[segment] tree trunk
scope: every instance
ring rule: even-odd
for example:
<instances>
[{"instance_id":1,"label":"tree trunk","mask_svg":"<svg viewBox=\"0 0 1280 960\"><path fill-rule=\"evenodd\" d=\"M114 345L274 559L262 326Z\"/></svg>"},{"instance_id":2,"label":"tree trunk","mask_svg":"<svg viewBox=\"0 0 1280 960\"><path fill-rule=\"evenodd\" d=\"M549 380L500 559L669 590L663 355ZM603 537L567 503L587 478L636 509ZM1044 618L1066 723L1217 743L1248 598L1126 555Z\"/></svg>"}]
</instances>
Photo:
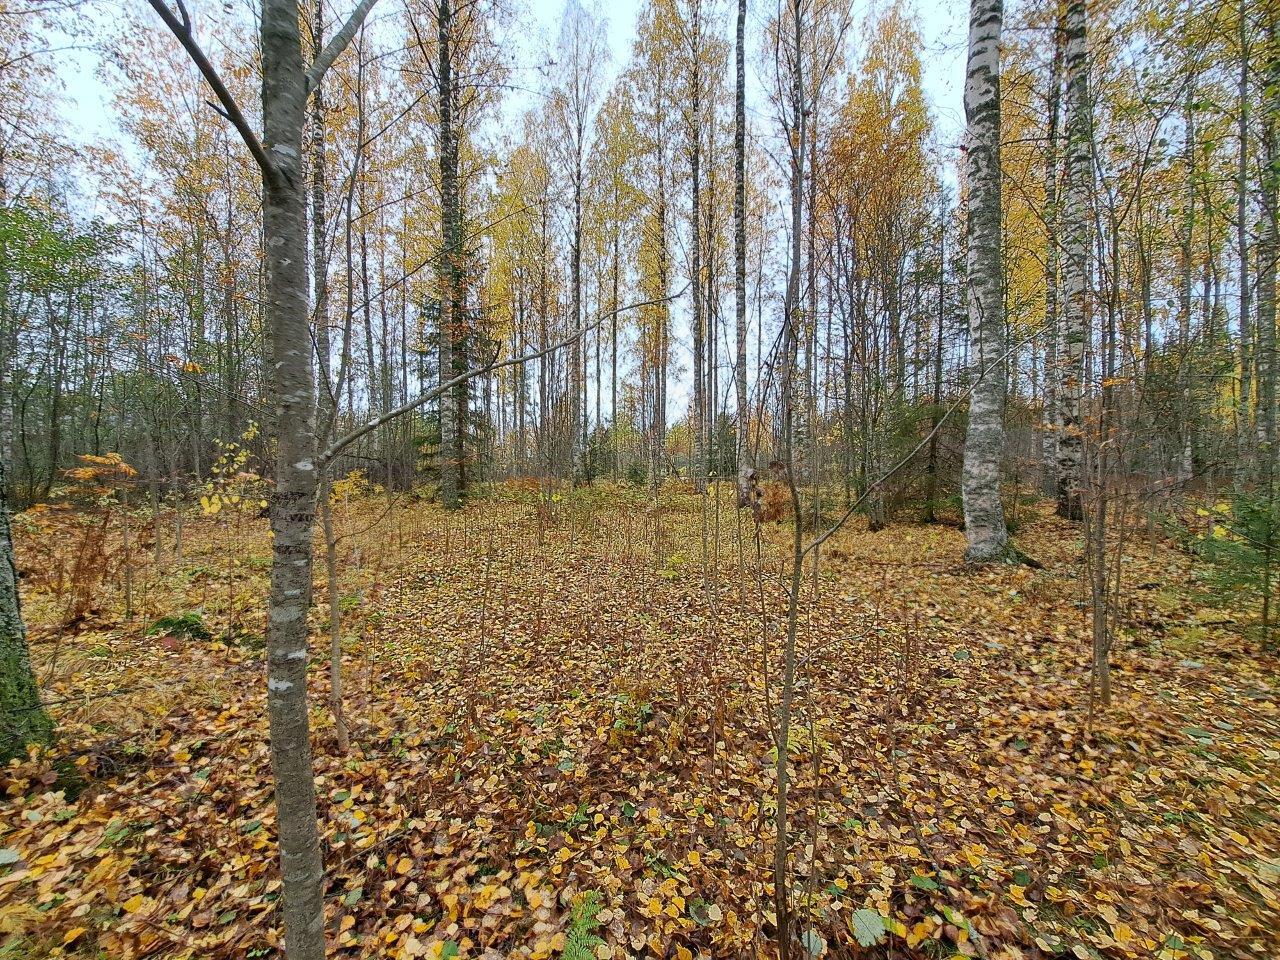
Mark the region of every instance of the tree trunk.
<instances>
[{"instance_id":1,"label":"tree trunk","mask_svg":"<svg viewBox=\"0 0 1280 960\"><path fill-rule=\"evenodd\" d=\"M461 243L460 206L458 178L458 147L453 115L455 99L452 74L452 43L453 29L451 0L438 0L437 11L438 66L439 166L441 183L442 249L439 261L439 317L439 376L441 384L448 381L464 368L465 361L458 356L462 349L460 333L464 318L457 315L459 304ZM463 439L460 427L465 417L465 391L447 390L440 396L440 498L446 509L456 509L461 505Z\"/></svg>"},{"instance_id":2,"label":"tree trunk","mask_svg":"<svg viewBox=\"0 0 1280 960\"><path fill-rule=\"evenodd\" d=\"M24 623L22 617L9 513L8 488L4 461L0 459L0 762L23 756L28 745L47 743L52 735L52 724L40 701L37 684L31 665Z\"/></svg>"},{"instance_id":3,"label":"tree trunk","mask_svg":"<svg viewBox=\"0 0 1280 960\"><path fill-rule=\"evenodd\" d=\"M734 367L735 394L737 414L736 446L735 450L738 476L738 507L749 506L751 468L748 462L749 413L748 409L746 365L747 354L746 288L745 166L745 38L746 0L737 0L734 150L734 253L735 275L735 335L736 351Z\"/></svg>"},{"instance_id":4,"label":"tree trunk","mask_svg":"<svg viewBox=\"0 0 1280 960\"><path fill-rule=\"evenodd\" d=\"M1191 383L1194 375L1192 338L1191 331L1193 288L1193 249L1196 215L1196 151L1195 80L1194 76L1187 86L1184 117L1184 151L1185 189L1181 234L1179 308L1179 378L1181 385L1177 422L1180 430L1177 479L1180 484L1187 484L1193 476L1192 451L1192 398Z\"/></svg>"},{"instance_id":5,"label":"tree trunk","mask_svg":"<svg viewBox=\"0 0 1280 960\"><path fill-rule=\"evenodd\" d=\"M1057 412L1057 395L1059 327L1058 308L1059 263L1058 196L1057 184L1058 170L1058 149L1063 51L1063 20L1059 15L1054 22L1054 52L1051 64L1048 97L1048 116L1044 170L1045 212L1044 216L1047 238L1045 264L1045 302L1044 325L1045 361L1043 421L1046 435L1044 475L1049 493L1056 492L1058 447Z\"/></svg>"},{"instance_id":6,"label":"tree trunk","mask_svg":"<svg viewBox=\"0 0 1280 960\"><path fill-rule=\"evenodd\" d=\"M1090 248L1089 193L1091 180L1090 151L1091 128L1086 37L1086 9L1084 0L1070 0L1065 10L1064 31L1067 92L1067 125L1064 164L1065 193L1061 225L1063 240L1062 289L1062 332L1057 391L1058 419L1058 470L1057 513L1067 520L1078 521L1082 518L1081 484L1082 426L1081 416L1082 362L1086 333L1088 257Z\"/></svg>"},{"instance_id":7,"label":"tree trunk","mask_svg":"<svg viewBox=\"0 0 1280 960\"><path fill-rule=\"evenodd\" d=\"M962 488L968 563L985 563L1010 559L1011 554L1000 492L1000 479L1004 440L1003 418L1005 384L1003 278L1001 250L1001 183L1000 160L1001 115L999 61L1003 8L1002 0L972 0L969 50L965 92L968 202L967 211L968 309L977 380L972 389L963 467Z\"/></svg>"},{"instance_id":8,"label":"tree trunk","mask_svg":"<svg viewBox=\"0 0 1280 960\"><path fill-rule=\"evenodd\" d=\"M690 428L692 451L691 478L696 492L705 491L707 477L706 440L707 379L706 374L706 305L704 301L702 282L701 163L701 74L698 58L701 52L700 35L700 8L695 0L693 11L693 34L690 54L691 62L691 124L690 128L691 220L691 277L693 312L692 322L693 345L693 392Z\"/></svg>"},{"instance_id":9,"label":"tree trunk","mask_svg":"<svg viewBox=\"0 0 1280 960\"><path fill-rule=\"evenodd\" d=\"M773 862L774 904L780 960L789 960L792 934L790 908L788 859L789 845L789 750L792 701L795 685L797 624L803 561L803 522L795 468L794 443L794 377L798 356L803 209L807 125L803 78L803 0L791 0L791 14L794 38L790 100L790 126L783 126L790 149L790 248L780 352L781 449L792 508L792 545L782 683L779 700L775 744L776 835Z\"/></svg>"},{"instance_id":10,"label":"tree trunk","mask_svg":"<svg viewBox=\"0 0 1280 960\"><path fill-rule=\"evenodd\" d=\"M1256 250L1258 289L1256 315L1258 362L1257 416L1263 474L1269 485L1274 479L1277 413L1276 404L1276 301L1277 255L1280 250L1277 217L1280 200L1280 146L1277 142L1280 107L1280 53L1277 49L1276 26L1273 21L1267 28L1267 58L1262 108L1264 113L1262 153L1262 222Z\"/></svg>"},{"instance_id":11,"label":"tree trunk","mask_svg":"<svg viewBox=\"0 0 1280 960\"><path fill-rule=\"evenodd\" d=\"M318 833L307 694L308 614L311 600L313 535L317 472L314 460L314 395L309 324L304 182L300 163L306 92L296 0L263 0L262 32L264 146L275 173L264 177L264 230L267 273L265 315L271 350L271 385L276 419L277 447L276 484L271 507L273 542L267 645L271 762L275 783L284 901L283 919L289 960L322 960L324 953L323 908L323 870Z\"/></svg>"},{"instance_id":12,"label":"tree trunk","mask_svg":"<svg viewBox=\"0 0 1280 960\"><path fill-rule=\"evenodd\" d=\"M1248 235L1249 187L1248 181L1250 104L1249 99L1249 53L1247 0L1240 0L1238 11L1238 35L1240 63L1238 91L1237 218L1237 253L1239 264L1239 355L1240 375L1237 408L1237 460L1235 470L1237 485L1242 485L1248 475L1252 434L1252 364Z\"/></svg>"},{"instance_id":13,"label":"tree trunk","mask_svg":"<svg viewBox=\"0 0 1280 960\"><path fill-rule=\"evenodd\" d=\"M319 492L319 502L325 546L325 565L330 625L330 710L334 723L335 742L339 755L346 755L350 749L350 739L343 706L343 690L341 664L342 653L341 640L341 600L339 587L337 549L338 540L332 518L331 484L326 477Z\"/></svg>"},{"instance_id":14,"label":"tree trunk","mask_svg":"<svg viewBox=\"0 0 1280 960\"><path fill-rule=\"evenodd\" d=\"M325 247L326 207L325 119L322 81L316 85L311 98L310 138L313 316L320 383L327 388L319 396L322 410L325 415L320 417L320 423L326 423L332 414L328 395L330 387L331 353L328 307L327 262ZM317 57L323 45L324 0L314 0L313 52Z\"/></svg>"},{"instance_id":15,"label":"tree trunk","mask_svg":"<svg viewBox=\"0 0 1280 960\"><path fill-rule=\"evenodd\" d=\"M927 493L923 521L929 523L935 522L938 496L939 464L939 434L943 415L942 404L943 344L946 297L946 241L947 209L944 201L940 204L939 217L938 277L936 324L933 350L931 435L929 441L927 467ZM846 463L846 485L851 466Z\"/></svg>"}]
</instances>

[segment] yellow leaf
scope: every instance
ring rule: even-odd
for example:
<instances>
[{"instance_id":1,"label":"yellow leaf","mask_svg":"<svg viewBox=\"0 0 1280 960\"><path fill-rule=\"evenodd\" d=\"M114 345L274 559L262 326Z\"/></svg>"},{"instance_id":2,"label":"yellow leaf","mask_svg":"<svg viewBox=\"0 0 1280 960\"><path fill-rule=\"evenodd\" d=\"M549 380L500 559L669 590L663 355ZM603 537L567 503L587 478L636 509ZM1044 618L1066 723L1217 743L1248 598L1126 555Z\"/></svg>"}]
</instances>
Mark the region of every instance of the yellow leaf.
<instances>
[{"instance_id":1,"label":"yellow leaf","mask_svg":"<svg viewBox=\"0 0 1280 960\"><path fill-rule=\"evenodd\" d=\"M63 945L69 945L87 932L87 927L77 927L72 929L64 936Z\"/></svg>"},{"instance_id":2,"label":"yellow leaf","mask_svg":"<svg viewBox=\"0 0 1280 960\"><path fill-rule=\"evenodd\" d=\"M135 913L141 906L143 902L143 896L137 893L122 904L122 909L127 913Z\"/></svg>"}]
</instances>

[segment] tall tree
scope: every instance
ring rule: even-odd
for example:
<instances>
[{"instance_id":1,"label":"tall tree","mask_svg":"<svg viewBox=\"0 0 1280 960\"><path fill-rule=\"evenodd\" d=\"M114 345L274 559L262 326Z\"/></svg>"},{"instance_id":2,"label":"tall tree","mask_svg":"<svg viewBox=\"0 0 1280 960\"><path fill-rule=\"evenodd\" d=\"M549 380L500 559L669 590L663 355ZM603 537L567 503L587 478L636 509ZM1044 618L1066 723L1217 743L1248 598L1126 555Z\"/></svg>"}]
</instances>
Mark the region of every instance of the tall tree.
<instances>
[{"instance_id":1,"label":"tall tree","mask_svg":"<svg viewBox=\"0 0 1280 960\"><path fill-rule=\"evenodd\" d=\"M1268 18L1264 28L1263 44L1261 158L1261 213L1260 236L1255 248L1258 285L1256 315L1258 362L1258 433L1261 444L1263 474L1269 486L1274 483L1277 458L1276 322L1277 260L1280 255L1280 37L1275 18Z\"/></svg>"},{"instance_id":2,"label":"tall tree","mask_svg":"<svg viewBox=\"0 0 1280 960\"><path fill-rule=\"evenodd\" d=\"M575 333L583 327L582 267L583 249L585 168L593 115L599 99L602 72L607 62L607 50L603 43L601 23L595 15L584 8L579 0L566 0L561 26L556 59L566 70L565 81L551 94L555 119L561 135L557 141L567 163L571 194L570 279L572 325ZM576 470L580 453L585 455L588 431L587 379L583 339L579 339L572 348L571 371L570 419L573 426L569 467Z\"/></svg>"},{"instance_id":3,"label":"tall tree","mask_svg":"<svg viewBox=\"0 0 1280 960\"><path fill-rule=\"evenodd\" d=\"M746 179L745 30L747 6L746 0L737 0L735 51L734 179L734 249L735 339L734 378L737 423L735 438L735 450L738 469L738 506L748 506L749 499L748 437L750 420L747 395L746 248Z\"/></svg>"},{"instance_id":4,"label":"tall tree","mask_svg":"<svg viewBox=\"0 0 1280 960\"><path fill-rule=\"evenodd\" d=\"M1004 400L1006 375L1001 203L1001 151L1000 52L1003 11L1002 0L971 0L968 63L965 88L967 216L968 314L975 361L962 483L967 548L966 559L974 564L1012 559L1000 490L1004 437Z\"/></svg>"},{"instance_id":5,"label":"tall tree","mask_svg":"<svg viewBox=\"0 0 1280 960\"><path fill-rule=\"evenodd\" d=\"M1058 445L1057 512L1063 518L1075 521L1082 519L1082 473L1083 425L1082 420L1083 358L1087 329L1088 292L1087 282L1091 244L1089 198L1092 176L1091 125L1085 0L1067 0L1063 22L1067 104L1066 137L1064 153L1064 199L1060 229L1063 240L1062 273L1062 331L1056 390Z\"/></svg>"},{"instance_id":6,"label":"tall tree","mask_svg":"<svg viewBox=\"0 0 1280 960\"><path fill-rule=\"evenodd\" d=\"M308 625L311 596L315 502L318 480L308 281L305 178L301 165L307 96L348 43L376 0L364 0L308 69L303 63L298 0L263 0L260 20L263 137L261 141L197 42L187 8L179 1L176 14L163 0L150 0L152 7L187 50L260 168L263 193L263 232L266 261L265 320L268 331L276 449L276 483L271 502L272 559L267 624L267 678L271 765L275 789L284 905L285 942L289 960L322 960L325 954L323 916L323 866L319 841L307 695Z\"/></svg>"},{"instance_id":7,"label":"tall tree","mask_svg":"<svg viewBox=\"0 0 1280 960\"><path fill-rule=\"evenodd\" d=\"M1237 29L1239 64L1237 99L1236 227L1239 274L1238 334L1239 338L1239 388L1236 413L1237 421L1236 478L1241 483L1248 475L1249 449L1252 437L1252 369L1251 284L1249 276L1249 219L1250 69L1250 40L1248 0L1239 0Z\"/></svg>"},{"instance_id":8,"label":"tall tree","mask_svg":"<svg viewBox=\"0 0 1280 960\"><path fill-rule=\"evenodd\" d=\"M437 258L439 286L439 376L441 384L447 383L465 368L465 292L463 284L463 233L459 189L459 162L458 139L454 124L457 94L453 77L455 25L451 0L436 0L437 58L438 163L441 201L441 243ZM464 443L467 408L467 388L464 382L442 394L440 405L440 495L442 503L451 510L459 507L463 480Z\"/></svg>"}]
</instances>

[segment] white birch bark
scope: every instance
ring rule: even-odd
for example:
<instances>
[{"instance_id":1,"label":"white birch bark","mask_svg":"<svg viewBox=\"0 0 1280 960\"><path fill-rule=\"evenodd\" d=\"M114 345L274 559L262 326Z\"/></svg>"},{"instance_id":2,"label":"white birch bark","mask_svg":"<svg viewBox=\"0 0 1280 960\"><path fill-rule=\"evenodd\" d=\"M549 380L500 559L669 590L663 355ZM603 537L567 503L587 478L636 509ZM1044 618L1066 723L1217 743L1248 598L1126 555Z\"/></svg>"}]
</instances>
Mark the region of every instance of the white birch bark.
<instances>
[{"instance_id":1,"label":"white birch bark","mask_svg":"<svg viewBox=\"0 0 1280 960\"><path fill-rule=\"evenodd\" d=\"M1083 353L1087 327L1087 282L1090 245L1089 198L1091 181L1090 144L1091 127L1087 53L1086 8L1084 0L1069 0L1064 16L1067 117L1066 141L1064 155L1064 201L1060 228L1063 241L1062 276L1062 332L1057 391L1058 461L1057 511L1060 516L1077 522L1082 518L1081 465L1083 443L1081 413Z\"/></svg>"},{"instance_id":2,"label":"white birch bark","mask_svg":"<svg viewBox=\"0 0 1280 960\"><path fill-rule=\"evenodd\" d=\"M1271 21L1266 27L1264 70L1260 108L1263 121L1260 146L1262 163L1261 190L1262 221L1255 249L1258 282L1256 314L1257 384L1257 431L1259 440L1262 476L1269 490L1275 479L1277 415L1276 370L1276 309L1277 257L1280 253L1280 79L1280 47L1275 22Z\"/></svg>"},{"instance_id":3,"label":"white birch bark","mask_svg":"<svg viewBox=\"0 0 1280 960\"><path fill-rule=\"evenodd\" d=\"M1003 422L1005 381L1003 284L1001 246L1001 182L1000 159L1001 118L999 53L1003 10L1002 0L971 0L968 62L965 89L966 134L968 313L977 381L972 390L962 478L962 489L967 543L966 560L974 564L1012 559L1000 492L1000 478L1004 439Z\"/></svg>"},{"instance_id":4,"label":"white birch bark","mask_svg":"<svg viewBox=\"0 0 1280 960\"><path fill-rule=\"evenodd\" d=\"M749 420L746 367L747 353L746 286L745 169L745 40L746 0L737 0L735 68L734 185L734 247L735 337L736 351L734 369L735 398L737 411L736 458L738 473L738 507L751 506L753 472L748 460L748 440Z\"/></svg>"}]
</instances>

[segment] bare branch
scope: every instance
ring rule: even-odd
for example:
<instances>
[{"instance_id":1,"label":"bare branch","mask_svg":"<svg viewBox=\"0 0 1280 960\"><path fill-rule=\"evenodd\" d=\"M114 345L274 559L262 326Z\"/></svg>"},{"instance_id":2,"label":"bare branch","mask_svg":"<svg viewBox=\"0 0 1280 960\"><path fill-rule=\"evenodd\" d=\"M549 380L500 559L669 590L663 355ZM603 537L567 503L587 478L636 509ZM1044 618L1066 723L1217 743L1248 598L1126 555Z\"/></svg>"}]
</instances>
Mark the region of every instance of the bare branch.
<instances>
[{"instance_id":1,"label":"bare branch","mask_svg":"<svg viewBox=\"0 0 1280 960\"><path fill-rule=\"evenodd\" d=\"M308 94L318 86L327 71L346 48L378 0L361 0L344 25L330 40L321 51L306 74L306 87Z\"/></svg>"},{"instance_id":2,"label":"bare branch","mask_svg":"<svg viewBox=\"0 0 1280 960\"><path fill-rule=\"evenodd\" d=\"M341 453L344 448L383 425L432 401L451 389L469 380L492 371L532 361L571 345L618 314L647 306L670 302L682 296L688 287L688 283L679 292L664 297L633 303L602 314L589 324L565 339L536 351L498 362L496 349L486 363L465 372L421 394L404 404L378 416L334 442L319 456L317 465L323 468Z\"/></svg>"},{"instance_id":3,"label":"bare branch","mask_svg":"<svg viewBox=\"0 0 1280 960\"><path fill-rule=\"evenodd\" d=\"M178 14L173 13L164 0L147 0L183 47L216 96L221 108L218 112L228 119L236 129L261 169L265 179L274 183L279 181L279 171L266 153L259 140L234 98L223 82L216 69L195 40L190 16L182 0L178 0Z\"/></svg>"}]
</instances>

